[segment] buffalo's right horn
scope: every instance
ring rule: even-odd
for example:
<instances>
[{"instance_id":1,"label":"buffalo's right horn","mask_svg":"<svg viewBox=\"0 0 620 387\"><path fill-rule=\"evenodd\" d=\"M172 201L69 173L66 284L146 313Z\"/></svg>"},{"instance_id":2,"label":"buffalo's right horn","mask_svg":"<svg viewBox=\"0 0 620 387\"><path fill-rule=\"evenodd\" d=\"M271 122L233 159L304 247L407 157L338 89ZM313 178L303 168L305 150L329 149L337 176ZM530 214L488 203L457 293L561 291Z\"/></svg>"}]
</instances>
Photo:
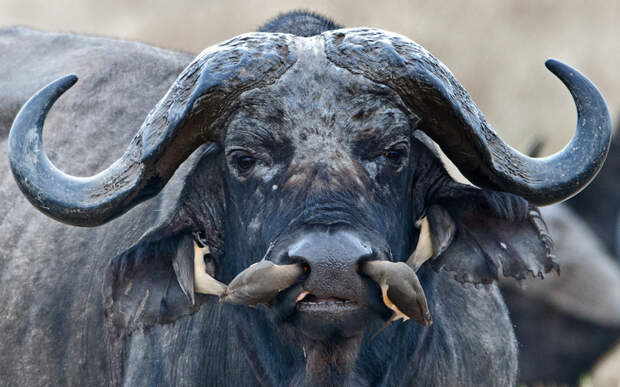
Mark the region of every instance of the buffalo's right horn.
<instances>
[{"instance_id":1,"label":"buffalo's right horn","mask_svg":"<svg viewBox=\"0 0 620 387\"><path fill-rule=\"evenodd\" d=\"M119 216L134 206L156 195L165 185L182 162L202 144L216 141L219 134L213 130L212 124L243 91L267 85L278 79L296 60L291 35L255 33L241 36L203 51L180 75L164 97L149 114L122 157L105 170L91 177L76 177L65 174L51 163L42 148L42 129L47 114L55 101L78 80L76 76L69 75L49 84L27 101L15 119L9 135L9 160L15 178L21 190L31 203L45 214L59 221L78 226L97 226Z\"/></svg>"}]
</instances>

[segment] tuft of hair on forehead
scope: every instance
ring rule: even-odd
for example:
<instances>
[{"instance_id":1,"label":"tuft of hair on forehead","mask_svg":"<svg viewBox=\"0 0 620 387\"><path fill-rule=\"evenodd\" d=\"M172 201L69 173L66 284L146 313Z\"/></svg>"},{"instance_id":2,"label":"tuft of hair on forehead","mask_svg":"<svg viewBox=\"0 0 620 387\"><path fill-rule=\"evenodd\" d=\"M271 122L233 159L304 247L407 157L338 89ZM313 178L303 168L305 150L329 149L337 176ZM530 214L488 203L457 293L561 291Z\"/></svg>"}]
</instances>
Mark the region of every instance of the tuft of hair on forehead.
<instances>
[{"instance_id":1,"label":"tuft of hair on forehead","mask_svg":"<svg viewBox=\"0 0 620 387\"><path fill-rule=\"evenodd\" d=\"M281 14L260 27L257 32L287 33L302 37L309 37L317 35L327 31L334 30L342 28L342 26L333 22L332 20L326 17L310 11L301 10L297 10Z\"/></svg>"}]
</instances>

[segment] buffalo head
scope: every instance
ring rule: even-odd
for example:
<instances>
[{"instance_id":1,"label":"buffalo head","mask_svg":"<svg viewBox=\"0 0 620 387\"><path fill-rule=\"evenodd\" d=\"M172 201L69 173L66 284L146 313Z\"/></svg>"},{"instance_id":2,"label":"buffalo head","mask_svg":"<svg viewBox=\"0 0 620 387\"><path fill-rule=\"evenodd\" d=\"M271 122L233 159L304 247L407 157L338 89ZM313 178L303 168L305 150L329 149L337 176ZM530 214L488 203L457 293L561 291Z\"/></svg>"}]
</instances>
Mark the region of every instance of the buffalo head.
<instances>
[{"instance_id":1,"label":"buffalo head","mask_svg":"<svg viewBox=\"0 0 620 387\"><path fill-rule=\"evenodd\" d=\"M207 296L196 296L193 290L220 295L225 302L247 305L268 304L255 309L234 309L246 318L236 323L261 330L262 335L289 343L307 358L310 371L325 352L342 362L369 335L396 318L412 319L423 325L431 324L429 306L443 301L424 296L424 279L435 275L431 269L452 271L459 282L489 283L501 275L519 278L546 273L556 268L550 253L551 244L537 209L528 202L540 205L561 201L579 192L594 177L604 161L611 135L606 105L596 88L579 72L553 59L546 65L571 91L580 117L572 142L554 156L540 159L526 157L502 141L449 70L422 47L404 37L375 29L342 29L307 38L273 33L248 33L203 51L184 71L149 115L122 157L101 173L84 179L67 175L52 166L42 149L41 136L44 119L55 100L77 80L70 75L48 85L28 101L16 119L9 138L11 167L21 190L38 209L60 221L79 226L97 226L119 216L161 191L178 167L197 149L202 152L186 177L177 217L152 231L131 250L112 260L107 281L106 316L117 329L173 321L181 315L194 313ZM449 177L437 156L431 138L438 145L476 187L460 185ZM173 269L179 286L172 289L167 272ZM124 278L133 278L132 285L122 289ZM147 297L132 295L147 288Z\"/></svg>"}]
</instances>

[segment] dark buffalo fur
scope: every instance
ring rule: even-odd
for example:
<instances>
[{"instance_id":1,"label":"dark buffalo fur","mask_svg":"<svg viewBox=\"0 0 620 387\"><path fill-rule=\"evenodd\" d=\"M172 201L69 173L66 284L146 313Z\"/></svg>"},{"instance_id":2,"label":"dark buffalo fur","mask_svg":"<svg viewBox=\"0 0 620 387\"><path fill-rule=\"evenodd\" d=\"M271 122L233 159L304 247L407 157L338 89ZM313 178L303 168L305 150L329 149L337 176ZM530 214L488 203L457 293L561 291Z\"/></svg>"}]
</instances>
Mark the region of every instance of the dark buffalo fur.
<instances>
[{"instance_id":1,"label":"dark buffalo fur","mask_svg":"<svg viewBox=\"0 0 620 387\"><path fill-rule=\"evenodd\" d=\"M594 181L583 191L566 202L579 216L583 218L604 243L610 252L620 260L620 135L620 128L616 127L606 162Z\"/></svg>"},{"instance_id":2,"label":"dark buffalo fur","mask_svg":"<svg viewBox=\"0 0 620 387\"><path fill-rule=\"evenodd\" d=\"M333 22L333 21L315 13L306 11L293 11L277 16L257 29L261 32L281 32L294 34L294 35L307 37L317 35L325 31L335 30L343 27Z\"/></svg>"},{"instance_id":3,"label":"dark buffalo fur","mask_svg":"<svg viewBox=\"0 0 620 387\"><path fill-rule=\"evenodd\" d=\"M572 241L590 247L590 252L576 251L569 246L558 246L559 261L562 266L562 275L544 291L544 296L509 286L502 289L514 326L519 346L520 382L530 384L541 382L577 385L582 375L587 374L601 357L616 345L620 336L620 324L597 319L598 312L584 317L573 310L559 307L549 300L562 296L555 294L577 286L570 280L577 277L583 278L583 283L592 285L582 291L590 297L582 303L591 303L590 307L593 312L606 307L597 302L590 302L591 298L611 299L620 297L617 293L611 293L616 287L601 281L610 281L609 277L592 277L592 271L582 270L586 266L609 272L609 266L616 266L617 272L619 255L616 237L620 219L620 143L617 127L606 162L594 181L583 191L563 204L556 211L565 210L562 219L550 222L550 231L561 243L570 238L581 238L582 242ZM577 224L568 207L585 222L582 226ZM577 227L589 227L591 232L586 234ZM578 230L565 237L568 228ZM558 281L565 282L564 286L557 286ZM583 259L583 265L576 264ZM558 227L554 222L562 222ZM613 310L605 314L614 314Z\"/></svg>"},{"instance_id":4,"label":"dark buffalo fur","mask_svg":"<svg viewBox=\"0 0 620 387\"><path fill-rule=\"evenodd\" d=\"M609 327L579 318L560 310L542 301L526 296L521 292L509 288L501 290L509 309L510 314L515 326L515 331L519 344L519 382L529 385L535 385L541 383L563 384L574 386L578 385L582 376L587 374L604 353L614 346L620 336L620 327Z\"/></svg>"}]
</instances>

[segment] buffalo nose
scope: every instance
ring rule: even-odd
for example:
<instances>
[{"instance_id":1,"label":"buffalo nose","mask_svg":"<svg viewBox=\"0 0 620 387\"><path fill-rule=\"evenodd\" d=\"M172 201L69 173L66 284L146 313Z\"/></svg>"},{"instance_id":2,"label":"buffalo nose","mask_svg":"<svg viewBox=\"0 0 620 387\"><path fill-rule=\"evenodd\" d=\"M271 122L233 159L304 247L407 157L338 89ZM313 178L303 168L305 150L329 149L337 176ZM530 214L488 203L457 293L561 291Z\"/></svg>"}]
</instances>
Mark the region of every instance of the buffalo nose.
<instances>
[{"instance_id":1,"label":"buffalo nose","mask_svg":"<svg viewBox=\"0 0 620 387\"><path fill-rule=\"evenodd\" d=\"M300 262L307 266L309 273L303 288L317 298L336 298L356 300L362 292L362 280L358 272L359 264L366 260L375 259L375 253L368 243L364 241L356 234L350 231L341 230L337 231L315 231L304 233L288 247L288 258L293 261Z\"/></svg>"}]
</instances>

